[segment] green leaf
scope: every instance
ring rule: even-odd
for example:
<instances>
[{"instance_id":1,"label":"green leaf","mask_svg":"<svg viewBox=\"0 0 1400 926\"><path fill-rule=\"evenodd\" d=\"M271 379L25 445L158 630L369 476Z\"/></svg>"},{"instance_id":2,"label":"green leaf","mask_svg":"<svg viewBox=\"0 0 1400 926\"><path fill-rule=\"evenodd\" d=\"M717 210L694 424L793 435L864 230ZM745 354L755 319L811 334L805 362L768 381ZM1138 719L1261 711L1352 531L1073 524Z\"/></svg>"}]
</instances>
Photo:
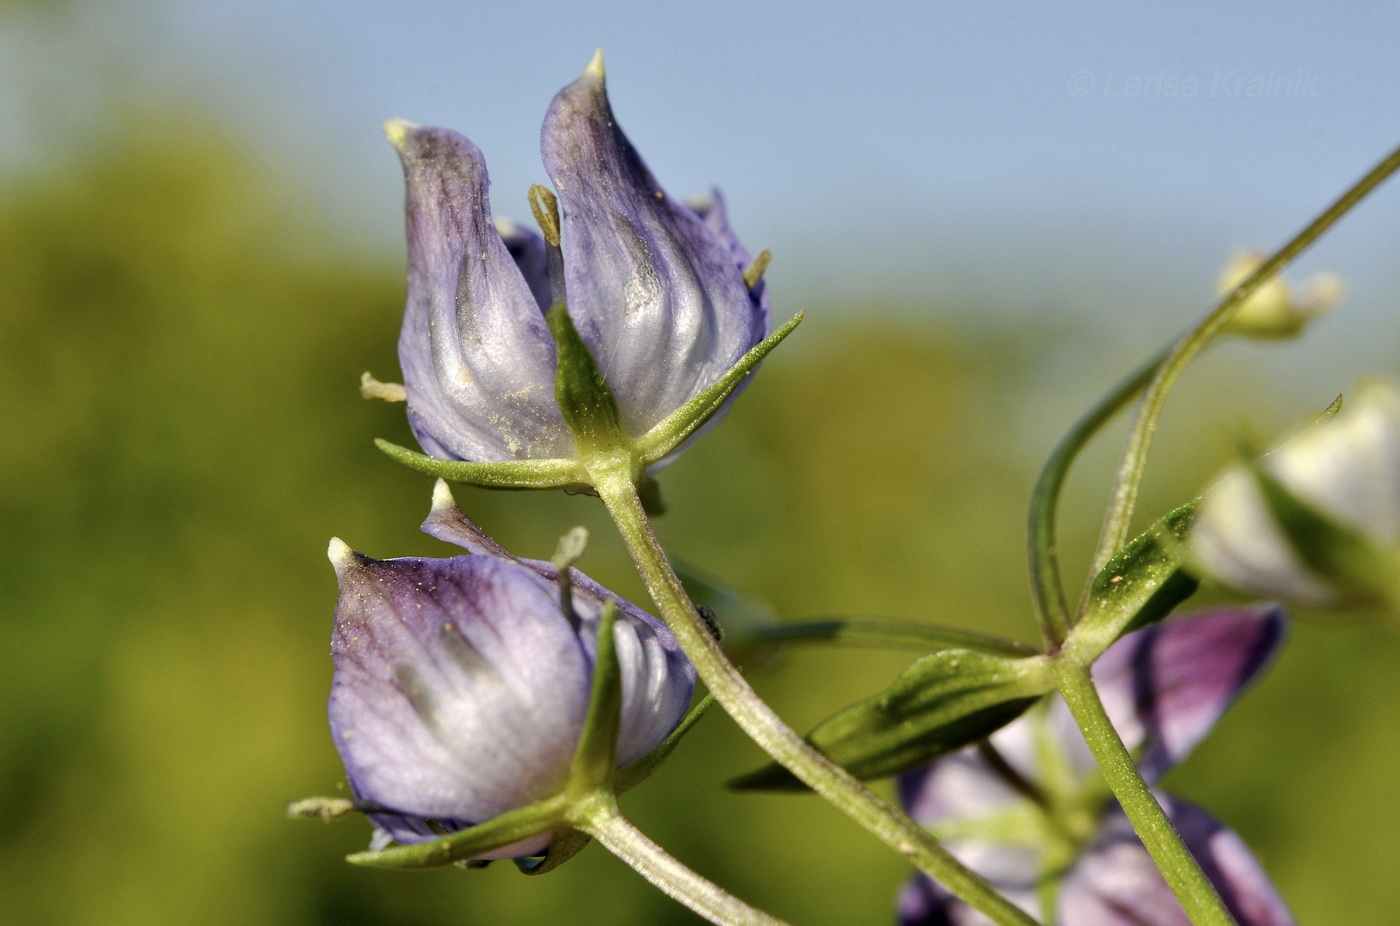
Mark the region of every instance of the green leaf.
<instances>
[{"instance_id":1,"label":"green leaf","mask_svg":"<svg viewBox=\"0 0 1400 926\"><path fill-rule=\"evenodd\" d=\"M355 853L346 858L350 863L370 867L404 870L438 867L474 857L536 835L557 826L568 806L562 794L546 800L507 812L486 822L430 842L396 846L380 850Z\"/></svg>"},{"instance_id":2,"label":"green leaf","mask_svg":"<svg viewBox=\"0 0 1400 926\"><path fill-rule=\"evenodd\" d=\"M956 648L924 657L907 668L886 691L844 709L813 728L806 739L858 778L871 779L901 773L983 738L1017 717L1054 686L1048 658L1041 656L1014 658ZM729 783L737 789L799 790L805 787L782 766L771 765Z\"/></svg>"},{"instance_id":3,"label":"green leaf","mask_svg":"<svg viewBox=\"0 0 1400 926\"><path fill-rule=\"evenodd\" d=\"M609 599L605 604L597 623L598 638L590 700L587 716L573 760L568 789L572 793L584 793L608 786L614 777L622 701L621 671L617 658L613 629L616 615L616 604Z\"/></svg>"},{"instance_id":4,"label":"green leaf","mask_svg":"<svg viewBox=\"0 0 1400 926\"><path fill-rule=\"evenodd\" d=\"M691 709L667 738L663 742L650 752L618 770L614 780L617 793L622 793L634 787L650 776L663 761L668 758L683 738L715 702L713 694L707 694Z\"/></svg>"},{"instance_id":5,"label":"green leaf","mask_svg":"<svg viewBox=\"0 0 1400 926\"><path fill-rule=\"evenodd\" d=\"M754 637L766 642L797 643L815 642L855 646L917 649L929 653L952 649L970 650L983 653L1013 657L1037 655L1041 650L1022 642L979 633L913 621L844 618L786 623L775 623L755 629Z\"/></svg>"},{"instance_id":6,"label":"green leaf","mask_svg":"<svg viewBox=\"0 0 1400 926\"><path fill-rule=\"evenodd\" d=\"M625 446L628 441L622 427L619 409L615 398L589 350L580 337L568 313L566 305L562 302L553 304L545 317L556 342L558 359L556 372L555 393L562 415L575 436L581 452L604 450Z\"/></svg>"},{"instance_id":7,"label":"green leaf","mask_svg":"<svg viewBox=\"0 0 1400 926\"><path fill-rule=\"evenodd\" d=\"M587 475L575 461L562 459L526 460L489 463L441 460L377 438L375 445L389 457L415 470L451 482L489 488L530 489L576 488L588 485Z\"/></svg>"},{"instance_id":8,"label":"green leaf","mask_svg":"<svg viewBox=\"0 0 1400 926\"><path fill-rule=\"evenodd\" d=\"M1169 513L1129 543L1107 563L1093 581L1084 613L1069 634L1065 647L1082 664L1089 665L1122 635L1163 619L1197 590L1199 582L1184 562L1186 551L1185 540L1200 500L1192 500Z\"/></svg>"},{"instance_id":9,"label":"green leaf","mask_svg":"<svg viewBox=\"0 0 1400 926\"><path fill-rule=\"evenodd\" d=\"M749 351L714 384L668 416L635 441L634 447L644 467L663 458L708 421L763 358L796 328L805 317L805 313L799 313Z\"/></svg>"}]
</instances>

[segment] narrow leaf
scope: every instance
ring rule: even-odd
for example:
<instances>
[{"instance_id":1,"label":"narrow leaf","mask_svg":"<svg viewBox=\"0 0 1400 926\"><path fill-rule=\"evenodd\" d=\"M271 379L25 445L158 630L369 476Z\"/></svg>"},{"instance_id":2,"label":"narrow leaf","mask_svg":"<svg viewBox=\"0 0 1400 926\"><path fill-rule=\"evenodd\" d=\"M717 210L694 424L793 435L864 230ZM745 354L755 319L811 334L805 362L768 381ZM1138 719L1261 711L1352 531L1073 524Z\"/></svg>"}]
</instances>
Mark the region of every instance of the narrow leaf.
<instances>
[{"instance_id":1,"label":"narrow leaf","mask_svg":"<svg viewBox=\"0 0 1400 926\"><path fill-rule=\"evenodd\" d=\"M1049 661L1043 656L1011 658L966 650L949 650L921 658L910 666L884 692L850 706L822 722L808 734L807 740L858 778L869 779L902 773L985 737L1016 718L1053 687ZM729 783L733 788L747 789L801 790L804 786L781 766L771 765Z\"/></svg>"},{"instance_id":2,"label":"narrow leaf","mask_svg":"<svg viewBox=\"0 0 1400 926\"><path fill-rule=\"evenodd\" d=\"M1199 582L1184 563L1185 543L1199 500L1192 500L1169 513L1125 546L1094 578L1083 614L1070 633L1065 646L1087 665L1124 634L1163 619L1197 590Z\"/></svg>"},{"instance_id":3,"label":"narrow leaf","mask_svg":"<svg viewBox=\"0 0 1400 926\"><path fill-rule=\"evenodd\" d=\"M714 384L669 415L637 440L634 446L644 465L649 465L663 458L708 421L723 405L726 400L765 356L793 331L804 318L805 313L799 313L749 351Z\"/></svg>"},{"instance_id":4,"label":"narrow leaf","mask_svg":"<svg viewBox=\"0 0 1400 926\"><path fill-rule=\"evenodd\" d=\"M613 779L622 703L621 673L617 658L613 628L617 612L614 602L607 600L598 620L598 638L589 709L573 760L569 790L588 791L604 786Z\"/></svg>"},{"instance_id":5,"label":"narrow leaf","mask_svg":"<svg viewBox=\"0 0 1400 926\"><path fill-rule=\"evenodd\" d=\"M558 360L556 372L555 393L562 415L578 441L581 449L605 449L623 445L626 440L616 399L586 345L580 338L564 303L560 302L549 308L546 319L556 343Z\"/></svg>"},{"instance_id":6,"label":"narrow leaf","mask_svg":"<svg viewBox=\"0 0 1400 926\"><path fill-rule=\"evenodd\" d=\"M588 484L587 477L574 461L561 459L527 460L488 463L441 460L377 438L375 445L389 457L417 471L452 482L490 488L540 489L580 487Z\"/></svg>"},{"instance_id":7,"label":"narrow leaf","mask_svg":"<svg viewBox=\"0 0 1400 926\"><path fill-rule=\"evenodd\" d=\"M753 636L762 641L788 643L830 643L850 646L916 649L928 653L951 649L960 649L1011 657L1036 655L1040 650L1023 642L920 622L878 619L833 618L835 619L771 624L756 629Z\"/></svg>"},{"instance_id":8,"label":"narrow leaf","mask_svg":"<svg viewBox=\"0 0 1400 926\"><path fill-rule=\"evenodd\" d=\"M486 822L430 842L395 846L380 850L355 853L346 858L350 863L370 867L405 870L437 867L472 858L530 837L549 829L559 822L567 806L562 795L546 800L510 811Z\"/></svg>"}]
</instances>

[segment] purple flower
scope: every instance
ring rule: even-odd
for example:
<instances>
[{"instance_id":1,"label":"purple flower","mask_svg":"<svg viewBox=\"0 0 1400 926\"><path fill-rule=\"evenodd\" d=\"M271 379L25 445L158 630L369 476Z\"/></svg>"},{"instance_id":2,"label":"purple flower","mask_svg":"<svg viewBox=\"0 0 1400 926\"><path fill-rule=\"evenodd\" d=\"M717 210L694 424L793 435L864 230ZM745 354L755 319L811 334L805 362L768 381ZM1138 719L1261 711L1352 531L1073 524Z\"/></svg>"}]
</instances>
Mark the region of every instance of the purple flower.
<instances>
[{"instance_id":1,"label":"purple flower","mask_svg":"<svg viewBox=\"0 0 1400 926\"><path fill-rule=\"evenodd\" d=\"M577 80L559 92L549 108L542 129L542 157L562 206L562 226L556 246L520 225L493 223L487 194L488 178L482 154L469 140L451 131L392 120L385 128L403 163L407 183L408 296L399 349L411 427L425 452L440 459L482 462L573 458L574 438L562 417L554 396L556 352L543 312L554 302L566 302L570 316L617 400L625 433L635 439L714 383L769 332L768 294L761 280L749 287L743 273L753 260L730 229L722 201L717 195L712 207L696 211L666 196L616 123L607 99L600 55Z\"/></svg>"},{"instance_id":2,"label":"purple flower","mask_svg":"<svg viewBox=\"0 0 1400 926\"><path fill-rule=\"evenodd\" d=\"M614 635L622 680L622 705L617 757L619 766L641 757L660 744L681 720L693 692L695 673L662 623L573 570L570 615L561 609L557 571L552 564L516 559L488 538L458 510L441 482L423 530L477 554L446 559L369 559L334 539L329 550L340 585L332 642L334 673L329 704L330 724L354 797L367 807L377 830L373 845L420 842L488 820L510 810L554 796L564 787L588 707L599 616L606 600L618 607ZM546 848L550 832L484 855L484 859L532 855Z\"/></svg>"},{"instance_id":3,"label":"purple flower","mask_svg":"<svg viewBox=\"0 0 1400 926\"><path fill-rule=\"evenodd\" d=\"M1055 698L994 734L985 745L968 747L900 779L901 799L911 815L944 839L950 850L1030 914L1071 926L1189 926L1189 921L1121 811L1117 808L1063 702ZM1282 639L1285 615L1274 607L1214 611L1131 632L1108 649L1093 667L1093 676L1115 728L1135 754L1144 777L1152 784L1189 753L1266 664ZM1201 809L1158 792L1158 800L1241 926L1288 926L1291 914L1242 840ZM991 922L923 875L908 883L898 903L902 926L978 926Z\"/></svg>"}]
</instances>

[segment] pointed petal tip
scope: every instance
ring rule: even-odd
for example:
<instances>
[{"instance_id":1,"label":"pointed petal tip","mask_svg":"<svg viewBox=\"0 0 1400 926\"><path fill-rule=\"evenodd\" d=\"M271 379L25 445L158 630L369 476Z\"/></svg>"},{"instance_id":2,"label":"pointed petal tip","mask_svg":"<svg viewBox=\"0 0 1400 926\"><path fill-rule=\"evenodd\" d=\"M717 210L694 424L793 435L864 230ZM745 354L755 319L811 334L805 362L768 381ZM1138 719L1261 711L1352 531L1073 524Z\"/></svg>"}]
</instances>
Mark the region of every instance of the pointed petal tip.
<instances>
[{"instance_id":1,"label":"pointed petal tip","mask_svg":"<svg viewBox=\"0 0 1400 926\"><path fill-rule=\"evenodd\" d=\"M448 484L445 480L438 478L435 483L433 491L430 514L436 514L456 510L457 506Z\"/></svg>"},{"instance_id":2,"label":"pointed petal tip","mask_svg":"<svg viewBox=\"0 0 1400 926\"><path fill-rule=\"evenodd\" d=\"M605 71L604 50L600 47L596 49L594 54L584 71L582 76L590 77L601 82L605 80Z\"/></svg>"},{"instance_id":3,"label":"pointed petal tip","mask_svg":"<svg viewBox=\"0 0 1400 926\"><path fill-rule=\"evenodd\" d=\"M419 128L419 125L400 118L395 117L384 122L381 128L386 138L392 146L401 151L404 150L409 133Z\"/></svg>"},{"instance_id":4,"label":"pointed petal tip","mask_svg":"<svg viewBox=\"0 0 1400 926\"><path fill-rule=\"evenodd\" d=\"M345 571L356 563L357 555L347 544L337 537L333 537L329 544L327 554L338 576L343 575Z\"/></svg>"}]
</instances>

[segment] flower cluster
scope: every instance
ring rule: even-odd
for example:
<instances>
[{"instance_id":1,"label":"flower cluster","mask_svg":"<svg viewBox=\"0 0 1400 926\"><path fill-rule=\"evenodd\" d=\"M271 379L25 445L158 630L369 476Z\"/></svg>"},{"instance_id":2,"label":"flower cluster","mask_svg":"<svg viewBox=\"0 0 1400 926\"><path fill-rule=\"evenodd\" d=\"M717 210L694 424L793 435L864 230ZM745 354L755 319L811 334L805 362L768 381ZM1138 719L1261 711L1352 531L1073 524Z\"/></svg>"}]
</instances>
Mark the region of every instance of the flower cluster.
<instances>
[{"instance_id":1,"label":"flower cluster","mask_svg":"<svg viewBox=\"0 0 1400 926\"><path fill-rule=\"evenodd\" d=\"M1189 921L1104 784L1063 701L1055 699L1002 729L982 744L962 750L900 779L900 797L911 815L943 837L951 850L1027 911L1070 926L1189 926ZM1136 755L1145 780L1155 782L1188 754L1266 664L1282 639L1284 618L1276 608L1225 610L1187 617L1131 633L1110 647L1093 666L1093 678L1116 730ZM1158 793L1159 802L1241 926L1289 926L1292 917L1243 841L1204 811L1177 798ZM923 875L907 885L898 905L902 926L981 926L990 922Z\"/></svg>"},{"instance_id":2,"label":"flower cluster","mask_svg":"<svg viewBox=\"0 0 1400 926\"><path fill-rule=\"evenodd\" d=\"M329 552L338 577L329 721L354 800L337 805L364 812L375 826L370 863L399 867L544 856L531 870L548 869L594 837L693 910L720 923L777 923L671 860L620 817L614 797L649 772L679 738L698 674L738 723L784 767L743 779L754 787L811 786L922 868L898 902L904 926L1032 922L1024 914L1073 926L1178 926L1233 917L1241 926L1291 926L1288 909L1243 841L1204 810L1151 788L1193 749L1278 650L1286 619L1276 605L1223 609L1156 623L1197 589L1197 570L1244 591L1317 606L1400 598L1400 390L1372 384L1344 411L1261 459L1229 471L1200 504L1185 504L1143 537L1124 544L1137 482L1119 493L1085 613L1073 623L1039 584L1044 649L962 631L829 621L765 630L765 639L920 640L932 649L883 693L835 715L804 740L778 720L729 661L650 531L650 476L717 420L758 363L799 319L770 334L765 252L753 256L734 235L720 194L701 207L670 199L615 122L599 56L551 101L541 133L543 161L555 191L534 186L529 198L540 232L493 218L483 154L459 133L392 120L384 127L402 162L407 186L408 294L399 346L403 386L364 380L365 395L406 400L408 423L426 455L380 442L388 454L424 472L497 488L579 488L602 497L667 624L571 569L577 549L550 563L513 557L464 516L440 480L424 530L470 555L373 560L334 539ZM1273 279L1242 302L1225 330L1256 337L1292 337L1341 298L1340 284L1323 277L1297 295ZM1033 574L1058 591L1052 516L1032 536ZM856 779L901 773L902 817ZM1229 267L1221 287L1231 291L1263 265L1250 255ZM1156 418L1137 420L1133 445L1145 448ZM1092 427L1065 445L1078 452Z\"/></svg>"}]
</instances>

